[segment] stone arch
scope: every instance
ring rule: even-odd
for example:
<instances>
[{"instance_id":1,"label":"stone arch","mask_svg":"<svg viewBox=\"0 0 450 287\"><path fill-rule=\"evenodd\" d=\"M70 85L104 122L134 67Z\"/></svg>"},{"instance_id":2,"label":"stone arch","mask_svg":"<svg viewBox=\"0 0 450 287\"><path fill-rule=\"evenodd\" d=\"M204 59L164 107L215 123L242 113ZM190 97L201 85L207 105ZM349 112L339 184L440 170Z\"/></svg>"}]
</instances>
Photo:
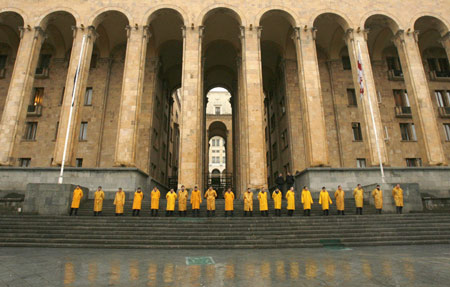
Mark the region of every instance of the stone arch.
<instances>
[{"instance_id":1,"label":"stone arch","mask_svg":"<svg viewBox=\"0 0 450 287\"><path fill-rule=\"evenodd\" d=\"M155 7L153 7L146 12L141 22L144 25L148 25L153 19L156 13L162 10L171 10L178 14L181 20L184 24L185 26L188 22L189 24L189 19L188 15L181 7L174 5L165 4L163 5L159 5Z\"/></svg>"},{"instance_id":2,"label":"stone arch","mask_svg":"<svg viewBox=\"0 0 450 287\"><path fill-rule=\"evenodd\" d=\"M198 23L200 23L200 25L203 25L210 15L214 13L216 11L222 9L229 11L230 13L237 22L242 26L247 26L247 22L245 17L243 13L236 7L231 5L225 4L216 4L209 6L202 11L199 15L196 21Z\"/></svg>"},{"instance_id":3,"label":"stone arch","mask_svg":"<svg viewBox=\"0 0 450 287\"><path fill-rule=\"evenodd\" d=\"M339 20L338 24L339 23L342 27L344 31L354 26L353 22L348 17L346 14L338 10L334 9L323 9L318 11L314 14L312 16L308 21L307 25L308 25L313 28L315 20L320 16L326 14L335 15L337 20L338 18Z\"/></svg>"},{"instance_id":4,"label":"stone arch","mask_svg":"<svg viewBox=\"0 0 450 287\"><path fill-rule=\"evenodd\" d=\"M126 10L120 7L107 7L96 11L91 17L88 22L90 27L91 26L97 27L102 21L107 12L117 12L123 14L127 20L130 26L133 22L135 22L129 11Z\"/></svg>"},{"instance_id":5,"label":"stone arch","mask_svg":"<svg viewBox=\"0 0 450 287\"><path fill-rule=\"evenodd\" d=\"M46 30L48 23L51 18L55 13L64 12L72 16L75 20L75 25L77 25L81 24L81 20L80 17L76 11L70 8L62 7L57 7L59 8L54 8L49 10L45 13L43 15L38 21L38 26L39 26L44 30Z\"/></svg>"},{"instance_id":6,"label":"stone arch","mask_svg":"<svg viewBox=\"0 0 450 287\"><path fill-rule=\"evenodd\" d=\"M388 21L387 25L394 35L396 34L399 29L400 31L400 24L399 26L400 21L394 16L384 11L373 11L364 15L361 20L359 27L364 28L365 28L368 20L372 17L377 16L381 16L387 19L387 23Z\"/></svg>"},{"instance_id":7,"label":"stone arch","mask_svg":"<svg viewBox=\"0 0 450 287\"><path fill-rule=\"evenodd\" d=\"M226 141L227 135L227 133L226 135L228 129L226 125L221 121L215 121L211 123L208 128L208 141L213 137L220 137L224 140Z\"/></svg>"},{"instance_id":8,"label":"stone arch","mask_svg":"<svg viewBox=\"0 0 450 287\"><path fill-rule=\"evenodd\" d=\"M444 20L439 17L436 16L431 13L421 13L420 15L416 15L411 22L409 27L414 27L414 29L415 29L417 22L421 19L426 17L431 18L431 19L436 21L437 23L437 31L441 34L439 35L443 36L450 31L449 30L450 25L444 22Z\"/></svg>"},{"instance_id":9,"label":"stone arch","mask_svg":"<svg viewBox=\"0 0 450 287\"><path fill-rule=\"evenodd\" d=\"M322 16L328 16L332 18L335 22L339 24L344 31L352 27L348 19L347 19L341 15L334 12L323 12L325 13L318 14L314 19L312 23L312 26L315 26L315 24L318 18Z\"/></svg>"},{"instance_id":10,"label":"stone arch","mask_svg":"<svg viewBox=\"0 0 450 287\"><path fill-rule=\"evenodd\" d=\"M297 27L297 21L295 20L299 18L295 11L283 6L268 6L270 7L266 7L259 12L256 16L254 20L254 23L258 23L259 26L261 22L265 16L269 13L273 11L278 11L287 16L287 19L293 27Z\"/></svg>"},{"instance_id":11,"label":"stone arch","mask_svg":"<svg viewBox=\"0 0 450 287\"><path fill-rule=\"evenodd\" d=\"M23 10L16 8L11 7L7 7L7 8L0 9L0 16L4 13L15 13L21 17L24 24L29 22L29 17Z\"/></svg>"}]
</instances>

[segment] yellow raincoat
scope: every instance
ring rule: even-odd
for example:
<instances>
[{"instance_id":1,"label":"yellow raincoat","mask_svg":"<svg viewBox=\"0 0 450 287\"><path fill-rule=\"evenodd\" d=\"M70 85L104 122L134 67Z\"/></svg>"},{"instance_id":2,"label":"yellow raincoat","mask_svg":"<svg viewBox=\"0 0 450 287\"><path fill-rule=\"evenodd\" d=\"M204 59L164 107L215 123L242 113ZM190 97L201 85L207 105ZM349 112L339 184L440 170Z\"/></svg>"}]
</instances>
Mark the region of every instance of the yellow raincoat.
<instances>
[{"instance_id":1,"label":"yellow raincoat","mask_svg":"<svg viewBox=\"0 0 450 287\"><path fill-rule=\"evenodd\" d=\"M202 202L201 192L198 190L193 190L191 194L191 197L190 202L192 206L192 209L200 209L200 205Z\"/></svg>"},{"instance_id":2,"label":"yellow raincoat","mask_svg":"<svg viewBox=\"0 0 450 287\"><path fill-rule=\"evenodd\" d=\"M144 196L143 192L142 191L140 192L136 191L134 195L133 204L132 209L135 210L141 210L142 201Z\"/></svg>"},{"instance_id":3,"label":"yellow raincoat","mask_svg":"<svg viewBox=\"0 0 450 287\"><path fill-rule=\"evenodd\" d=\"M302 192L301 197L301 201L303 205L303 209L306 210L310 210L312 205L313 201L311 194L309 190L303 189Z\"/></svg>"},{"instance_id":4,"label":"yellow raincoat","mask_svg":"<svg viewBox=\"0 0 450 287\"><path fill-rule=\"evenodd\" d=\"M344 190L340 189L342 190L337 189L334 195L334 196L336 200L336 204L338 212L339 211L344 211L344 198L345 194Z\"/></svg>"},{"instance_id":5,"label":"yellow raincoat","mask_svg":"<svg viewBox=\"0 0 450 287\"><path fill-rule=\"evenodd\" d=\"M247 190L244 194L244 211L253 211L253 192L248 192Z\"/></svg>"},{"instance_id":6,"label":"yellow raincoat","mask_svg":"<svg viewBox=\"0 0 450 287\"><path fill-rule=\"evenodd\" d=\"M395 205L398 207L402 207L404 206L403 201L403 190L400 188L394 187L392 191L393 199L394 197Z\"/></svg>"},{"instance_id":7,"label":"yellow raincoat","mask_svg":"<svg viewBox=\"0 0 450 287\"><path fill-rule=\"evenodd\" d=\"M188 192L187 190L181 191L183 190L179 190L178 193L178 210L181 211L187 211L187 204L188 196Z\"/></svg>"},{"instance_id":8,"label":"yellow raincoat","mask_svg":"<svg viewBox=\"0 0 450 287\"><path fill-rule=\"evenodd\" d=\"M268 211L268 203L267 198L268 192L265 192L261 191L258 193L258 197L259 203L260 211Z\"/></svg>"},{"instance_id":9,"label":"yellow raincoat","mask_svg":"<svg viewBox=\"0 0 450 287\"><path fill-rule=\"evenodd\" d=\"M167 203L166 210L169 211L174 211L175 207L175 202L177 198L177 194L174 192L168 192L166 195Z\"/></svg>"},{"instance_id":10,"label":"yellow raincoat","mask_svg":"<svg viewBox=\"0 0 450 287\"><path fill-rule=\"evenodd\" d=\"M212 189L208 189L205 193L205 195L204 195L207 200L207 210L211 211L215 210L215 200L217 196L217 192L216 191Z\"/></svg>"},{"instance_id":11,"label":"yellow raincoat","mask_svg":"<svg viewBox=\"0 0 450 287\"><path fill-rule=\"evenodd\" d=\"M155 209L155 210L159 209L159 206L160 192L157 188L156 190L152 190L151 195L151 209Z\"/></svg>"},{"instance_id":12,"label":"yellow raincoat","mask_svg":"<svg viewBox=\"0 0 450 287\"><path fill-rule=\"evenodd\" d=\"M364 191L363 189L355 188L353 192L353 195L355 200L355 204L357 208L362 208L363 206Z\"/></svg>"},{"instance_id":13,"label":"yellow raincoat","mask_svg":"<svg viewBox=\"0 0 450 287\"><path fill-rule=\"evenodd\" d=\"M374 189L372 192L372 197L374 198L375 206L376 209L382 209L383 203L383 199L382 190L380 189Z\"/></svg>"},{"instance_id":14,"label":"yellow raincoat","mask_svg":"<svg viewBox=\"0 0 450 287\"><path fill-rule=\"evenodd\" d=\"M328 210L329 208L329 204L332 204L332 202L328 192L326 190L324 191L322 190L319 195L319 204L323 205L322 206L322 210Z\"/></svg>"},{"instance_id":15,"label":"yellow raincoat","mask_svg":"<svg viewBox=\"0 0 450 287\"><path fill-rule=\"evenodd\" d=\"M281 209L282 201L282 195L280 191L278 191L278 194L275 190L272 194L272 197L274 201L274 209Z\"/></svg>"},{"instance_id":16,"label":"yellow raincoat","mask_svg":"<svg viewBox=\"0 0 450 287\"><path fill-rule=\"evenodd\" d=\"M287 200L287 209L290 210L295 210L295 192L291 190L288 190L285 197Z\"/></svg>"},{"instance_id":17,"label":"yellow raincoat","mask_svg":"<svg viewBox=\"0 0 450 287\"><path fill-rule=\"evenodd\" d=\"M74 193L73 191L73 196L72 201L71 208L79 208L80 202L83 196L83 192L81 188L75 188Z\"/></svg>"},{"instance_id":18,"label":"yellow raincoat","mask_svg":"<svg viewBox=\"0 0 450 287\"><path fill-rule=\"evenodd\" d=\"M234 207L233 206L233 202L235 197L233 192L225 192L224 196L225 200L225 211L233 211Z\"/></svg>"},{"instance_id":19,"label":"yellow raincoat","mask_svg":"<svg viewBox=\"0 0 450 287\"><path fill-rule=\"evenodd\" d=\"M124 207L123 209L125 202L125 192L121 191L122 192L117 191L115 196L114 205L116 206L116 210L115 213L122 214L124 211Z\"/></svg>"},{"instance_id":20,"label":"yellow raincoat","mask_svg":"<svg viewBox=\"0 0 450 287\"><path fill-rule=\"evenodd\" d=\"M98 212L102 211L103 201L105 196L103 190L96 190L94 196L94 212Z\"/></svg>"}]
</instances>

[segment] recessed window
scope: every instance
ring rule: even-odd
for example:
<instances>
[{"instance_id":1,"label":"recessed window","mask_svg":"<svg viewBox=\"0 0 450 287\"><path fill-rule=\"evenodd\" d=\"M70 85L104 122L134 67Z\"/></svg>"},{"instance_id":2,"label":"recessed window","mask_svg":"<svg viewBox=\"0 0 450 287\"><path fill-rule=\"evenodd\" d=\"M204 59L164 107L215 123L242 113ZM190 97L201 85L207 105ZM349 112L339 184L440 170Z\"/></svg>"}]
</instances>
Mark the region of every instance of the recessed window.
<instances>
[{"instance_id":1,"label":"recessed window","mask_svg":"<svg viewBox=\"0 0 450 287\"><path fill-rule=\"evenodd\" d=\"M344 56L340 59L342 59L342 62L343 70L351 70L351 62L349 56Z\"/></svg>"},{"instance_id":2,"label":"recessed window","mask_svg":"<svg viewBox=\"0 0 450 287\"><path fill-rule=\"evenodd\" d=\"M446 124L448 123L444 124L443 125L446 138L446 141L450 141L450 124Z\"/></svg>"},{"instance_id":3,"label":"recessed window","mask_svg":"<svg viewBox=\"0 0 450 287\"><path fill-rule=\"evenodd\" d=\"M352 123L353 141L362 141L362 137L361 126L359 122L354 122Z\"/></svg>"},{"instance_id":4,"label":"recessed window","mask_svg":"<svg viewBox=\"0 0 450 287\"><path fill-rule=\"evenodd\" d=\"M450 107L450 91L440 90L436 90L435 93L437 104L438 107Z\"/></svg>"},{"instance_id":5,"label":"recessed window","mask_svg":"<svg viewBox=\"0 0 450 287\"><path fill-rule=\"evenodd\" d=\"M220 115L221 111L221 107L220 106L216 106L215 109L215 115Z\"/></svg>"},{"instance_id":6,"label":"recessed window","mask_svg":"<svg viewBox=\"0 0 450 287\"><path fill-rule=\"evenodd\" d=\"M282 98L281 99L279 103L281 111L281 113L283 116L286 112L285 103L284 97Z\"/></svg>"},{"instance_id":7,"label":"recessed window","mask_svg":"<svg viewBox=\"0 0 450 287\"><path fill-rule=\"evenodd\" d=\"M29 167L31 162L31 158L19 158L19 166L22 167Z\"/></svg>"},{"instance_id":8,"label":"recessed window","mask_svg":"<svg viewBox=\"0 0 450 287\"><path fill-rule=\"evenodd\" d=\"M39 58L38 63L36 70L36 74L40 75L45 73L44 72L47 68L48 70L49 64L50 66L51 55L45 54L41 54Z\"/></svg>"},{"instance_id":9,"label":"recessed window","mask_svg":"<svg viewBox=\"0 0 450 287\"><path fill-rule=\"evenodd\" d=\"M272 160L275 160L277 158L277 154L278 150L277 144L275 141L272 145Z\"/></svg>"},{"instance_id":10,"label":"recessed window","mask_svg":"<svg viewBox=\"0 0 450 287\"><path fill-rule=\"evenodd\" d=\"M77 158L76 161L76 167L82 167L83 163L83 158Z\"/></svg>"},{"instance_id":11,"label":"recessed window","mask_svg":"<svg viewBox=\"0 0 450 287\"><path fill-rule=\"evenodd\" d=\"M88 122L81 122L80 129L79 140L82 141L86 141L87 139L87 134Z\"/></svg>"},{"instance_id":12,"label":"recessed window","mask_svg":"<svg viewBox=\"0 0 450 287\"><path fill-rule=\"evenodd\" d=\"M56 124L55 132L54 139L55 141L57 138L59 127L59 120Z\"/></svg>"},{"instance_id":13,"label":"recessed window","mask_svg":"<svg viewBox=\"0 0 450 287\"><path fill-rule=\"evenodd\" d=\"M288 146L288 136L287 129L286 129L282 132L281 136L282 140L283 148L287 148Z\"/></svg>"},{"instance_id":14,"label":"recessed window","mask_svg":"<svg viewBox=\"0 0 450 287\"><path fill-rule=\"evenodd\" d=\"M7 55L0 55L0 69L5 69L6 67L7 59Z\"/></svg>"},{"instance_id":15,"label":"recessed window","mask_svg":"<svg viewBox=\"0 0 450 287\"><path fill-rule=\"evenodd\" d=\"M357 104L357 101L356 96L355 89L347 89L348 106L355 106L356 108Z\"/></svg>"},{"instance_id":16,"label":"recessed window","mask_svg":"<svg viewBox=\"0 0 450 287\"><path fill-rule=\"evenodd\" d=\"M93 88L91 87L90 87L86 88L84 103L85 106L91 106L92 104Z\"/></svg>"},{"instance_id":17,"label":"recessed window","mask_svg":"<svg viewBox=\"0 0 450 287\"><path fill-rule=\"evenodd\" d=\"M61 106L63 103L65 91L65 86L64 88L63 86L62 91L60 98L60 102L59 105Z\"/></svg>"},{"instance_id":18,"label":"recessed window","mask_svg":"<svg viewBox=\"0 0 450 287\"><path fill-rule=\"evenodd\" d=\"M450 77L450 69L449 62L447 58L428 58L427 60L430 71L435 73L437 77Z\"/></svg>"},{"instance_id":19,"label":"recessed window","mask_svg":"<svg viewBox=\"0 0 450 287\"><path fill-rule=\"evenodd\" d=\"M40 87L37 87L33 89L33 97L31 103L31 105L38 106L36 105L41 105L42 103L44 92L44 88Z\"/></svg>"},{"instance_id":20,"label":"recessed window","mask_svg":"<svg viewBox=\"0 0 450 287\"><path fill-rule=\"evenodd\" d=\"M37 127L38 123L36 122L27 122L26 125L24 139L27 140L34 140L36 139Z\"/></svg>"},{"instance_id":21,"label":"recessed window","mask_svg":"<svg viewBox=\"0 0 450 287\"><path fill-rule=\"evenodd\" d=\"M416 141L417 139L415 129L415 127L413 123L400 123L400 125L401 137L403 141Z\"/></svg>"},{"instance_id":22,"label":"recessed window","mask_svg":"<svg viewBox=\"0 0 450 287\"><path fill-rule=\"evenodd\" d=\"M409 167L420 167L422 166L422 162L421 158L406 158L406 166Z\"/></svg>"},{"instance_id":23,"label":"recessed window","mask_svg":"<svg viewBox=\"0 0 450 287\"><path fill-rule=\"evenodd\" d=\"M366 166L366 159L362 158L357 158L356 160L356 164L357 168L365 168Z\"/></svg>"},{"instance_id":24,"label":"recessed window","mask_svg":"<svg viewBox=\"0 0 450 287\"><path fill-rule=\"evenodd\" d=\"M90 65L90 69L95 69L97 66L98 58L98 54L92 54Z\"/></svg>"},{"instance_id":25,"label":"recessed window","mask_svg":"<svg viewBox=\"0 0 450 287\"><path fill-rule=\"evenodd\" d=\"M410 107L410 103L408 95L406 90L402 89L398 90L393 90L395 105L398 107Z\"/></svg>"},{"instance_id":26,"label":"recessed window","mask_svg":"<svg viewBox=\"0 0 450 287\"><path fill-rule=\"evenodd\" d=\"M222 163L226 164L224 163L226 163L226 158L224 157L222 157Z\"/></svg>"},{"instance_id":27,"label":"recessed window","mask_svg":"<svg viewBox=\"0 0 450 287\"><path fill-rule=\"evenodd\" d=\"M402 77L403 75L403 74L399 57L387 57L386 59L389 72L390 71L392 71L394 76L398 77Z\"/></svg>"}]
</instances>

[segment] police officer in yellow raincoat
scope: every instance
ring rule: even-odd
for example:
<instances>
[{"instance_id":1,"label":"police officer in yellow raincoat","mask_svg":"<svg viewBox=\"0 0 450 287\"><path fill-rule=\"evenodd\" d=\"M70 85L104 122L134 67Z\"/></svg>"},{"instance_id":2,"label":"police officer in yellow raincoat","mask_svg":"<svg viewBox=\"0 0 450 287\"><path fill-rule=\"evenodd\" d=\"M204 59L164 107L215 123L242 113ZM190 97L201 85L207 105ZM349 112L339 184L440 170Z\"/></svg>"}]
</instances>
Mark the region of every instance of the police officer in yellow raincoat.
<instances>
[{"instance_id":1,"label":"police officer in yellow raincoat","mask_svg":"<svg viewBox=\"0 0 450 287\"><path fill-rule=\"evenodd\" d=\"M140 210L141 210L142 202L144 195L140 187L139 187L135 193L134 195L132 209L132 216L139 216Z\"/></svg>"},{"instance_id":2,"label":"police officer in yellow raincoat","mask_svg":"<svg viewBox=\"0 0 450 287\"><path fill-rule=\"evenodd\" d=\"M200 211L200 206L202 202L202 198L201 193L197 186L195 186L193 191L191 193L191 198L190 200L194 217L199 217Z\"/></svg>"},{"instance_id":3,"label":"police officer in yellow raincoat","mask_svg":"<svg viewBox=\"0 0 450 287\"><path fill-rule=\"evenodd\" d=\"M319 204L321 204L322 205L323 215L328 216L329 214L329 204L332 204L332 202L328 192L325 187L322 187L322 189L319 195Z\"/></svg>"},{"instance_id":4,"label":"police officer in yellow raincoat","mask_svg":"<svg viewBox=\"0 0 450 287\"><path fill-rule=\"evenodd\" d=\"M295 193L293 189L293 187L291 187L287 192L285 196L285 197L287 200L287 206L288 216L292 216L295 209Z\"/></svg>"},{"instance_id":5,"label":"police officer in yellow raincoat","mask_svg":"<svg viewBox=\"0 0 450 287\"><path fill-rule=\"evenodd\" d=\"M381 214L382 210L383 202L383 193L381 189L380 190L380 185L377 185L375 189L371 192L373 193L371 194L374 199L375 207L377 211L378 214Z\"/></svg>"},{"instance_id":6,"label":"police officer in yellow raincoat","mask_svg":"<svg viewBox=\"0 0 450 287\"><path fill-rule=\"evenodd\" d=\"M262 216L268 217L268 201L267 199L268 193L263 187L262 189L258 194L259 205L260 209L261 215Z\"/></svg>"},{"instance_id":7,"label":"police officer in yellow raincoat","mask_svg":"<svg viewBox=\"0 0 450 287\"><path fill-rule=\"evenodd\" d=\"M344 198L345 194L343 189L342 188L340 184L334 195L336 201L337 213L339 215L345 215L344 210L345 209L344 204Z\"/></svg>"},{"instance_id":8,"label":"police officer in yellow raincoat","mask_svg":"<svg viewBox=\"0 0 450 287\"><path fill-rule=\"evenodd\" d=\"M402 214L402 209L404 205L403 200L403 191L399 184L398 184L393 188L392 193L395 202L396 208L396 213L398 214Z\"/></svg>"},{"instance_id":9,"label":"police officer in yellow raincoat","mask_svg":"<svg viewBox=\"0 0 450 287\"><path fill-rule=\"evenodd\" d=\"M281 216L282 197L282 193L281 192L277 187L272 194L272 198L274 201L274 206L275 216Z\"/></svg>"},{"instance_id":10,"label":"police officer in yellow raincoat","mask_svg":"<svg viewBox=\"0 0 450 287\"><path fill-rule=\"evenodd\" d=\"M160 192L157 188L156 185L151 192L151 216L158 216L159 204L160 196Z\"/></svg>"},{"instance_id":11,"label":"police officer in yellow raincoat","mask_svg":"<svg viewBox=\"0 0 450 287\"><path fill-rule=\"evenodd\" d=\"M115 195L115 199L113 204L116 206L115 211L115 216L123 216L124 210L125 198L125 194L122 189L123 188L119 188Z\"/></svg>"},{"instance_id":12,"label":"police officer in yellow raincoat","mask_svg":"<svg viewBox=\"0 0 450 287\"><path fill-rule=\"evenodd\" d=\"M73 195L71 207L70 214L69 214L71 217L74 211L74 215L77 216L77 212L80 204L80 202L83 196L83 192L79 185L77 185L73 193Z\"/></svg>"},{"instance_id":13,"label":"police officer in yellow raincoat","mask_svg":"<svg viewBox=\"0 0 450 287\"><path fill-rule=\"evenodd\" d=\"M188 196L188 192L185 188L183 184L178 192L178 206L179 216L183 216L185 217L187 213L187 206Z\"/></svg>"},{"instance_id":14,"label":"police officer in yellow raincoat","mask_svg":"<svg viewBox=\"0 0 450 287\"><path fill-rule=\"evenodd\" d=\"M310 216L311 212L311 205L313 204L313 200L310 192L307 186L304 186L302 190L301 199L301 201L303 205L304 212L304 216Z\"/></svg>"},{"instance_id":15,"label":"police officer in yellow raincoat","mask_svg":"<svg viewBox=\"0 0 450 287\"><path fill-rule=\"evenodd\" d=\"M253 192L251 192L250 188L247 188L247 190L244 194L244 199L243 197L244 203L244 216L247 216L248 212L250 216L252 216L253 206Z\"/></svg>"},{"instance_id":16,"label":"police officer in yellow raincoat","mask_svg":"<svg viewBox=\"0 0 450 287\"><path fill-rule=\"evenodd\" d=\"M100 185L96 191L95 190L94 197L94 216L100 215L102 211L103 202L105 195L103 191L101 186Z\"/></svg>"},{"instance_id":17,"label":"police officer in yellow raincoat","mask_svg":"<svg viewBox=\"0 0 450 287\"><path fill-rule=\"evenodd\" d=\"M225 217L229 216L228 215L228 212L230 212L232 218L233 215L234 207L233 205L235 197L233 192L232 192L231 188L228 188L224 195L225 203Z\"/></svg>"},{"instance_id":18,"label":"police officer in yellow raincoat","mask_svg":"<svg viewBox=\"0 0 450 287\"><path fill-rule=\"evenodd\" d=\"M212 215L214 218L215 214L215 201L217 197L217 192L216 192L211 185L205 193L204 197L206 198L207 202L207 217L209 217Z\"/></svg>"},{"instance_id":19,"label":"police officer in yellow raincoat","mask_svg":"<svg viewBox=\"0 0 450 287\"><path fill-rule=\"evenodd\" d=\"M362 188L361 184L358 184L356 188L353 190L353 194L355 201L356 210L356 214L362 215L363 203L364 195L364 191Z\"/></svg>"},{"instance_id":20,"label":"police officer in yellow raincoat","mask_svg":"<svg viewBox=\"0 0 450 287\"><path fill-rule=\"evenodd\" d=\"M171 190L166 194L167 205L166 206L166 216L172 216L174 212L175 208L175 203L177 198L177 194L175 193L173 189L169 189Z\"/></svg>"}]
</instances>

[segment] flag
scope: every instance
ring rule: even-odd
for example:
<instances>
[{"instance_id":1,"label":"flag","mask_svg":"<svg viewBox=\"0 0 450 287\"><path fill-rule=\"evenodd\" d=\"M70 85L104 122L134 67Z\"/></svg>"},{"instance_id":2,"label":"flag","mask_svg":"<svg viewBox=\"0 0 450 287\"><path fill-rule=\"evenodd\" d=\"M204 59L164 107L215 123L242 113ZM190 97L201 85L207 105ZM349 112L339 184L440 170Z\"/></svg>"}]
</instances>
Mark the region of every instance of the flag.
<instances>
[{"instance_id":1,"label":"flag","mask_svg":"<svg viewBox=\"0 0 450 287\"><path fill-rule=\"evenodd\" d=\"M360 96L362 100L362 98L364 93L364 89L363 76L364 78L362 63L360 51L358 51L357 70L358 68L358 82L360 86Z\"/></svg>"}]
</instances>

